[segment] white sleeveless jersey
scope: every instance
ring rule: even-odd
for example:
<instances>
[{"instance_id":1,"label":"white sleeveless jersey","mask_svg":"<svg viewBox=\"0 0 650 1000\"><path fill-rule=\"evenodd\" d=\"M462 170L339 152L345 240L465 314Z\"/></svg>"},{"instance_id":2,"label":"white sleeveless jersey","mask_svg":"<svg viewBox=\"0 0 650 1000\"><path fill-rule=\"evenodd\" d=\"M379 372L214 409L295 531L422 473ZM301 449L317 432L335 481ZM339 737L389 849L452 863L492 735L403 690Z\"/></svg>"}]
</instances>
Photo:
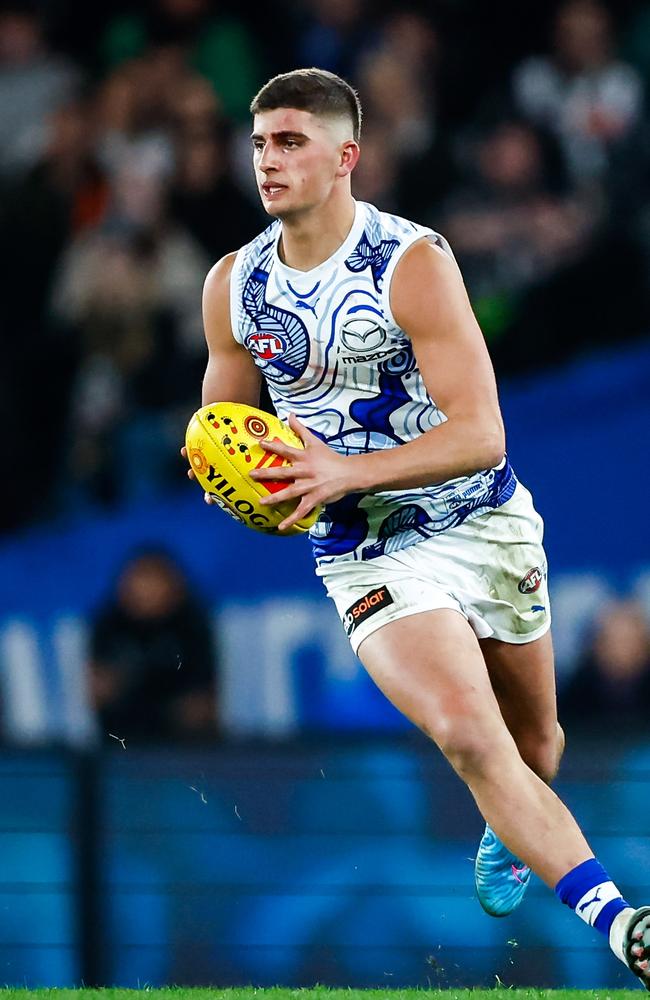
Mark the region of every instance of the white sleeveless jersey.
<instances>
[{"instance_id":1,"label":"white sleeveless jersey","mask_svg":"<svg viewBox=\"0 0 650 1000\"><path fill-rule=\"evenodd\" d=\"M237 253L231 276L231 320L235 339L246 347L266 380L278 416L286 420L292 411L310 430L339 453L349 454L394 448L447 420L444 414L430 398L415 359L409 337L396 323L388 302L391 279L398 260L413 243L426 235L451 255L446 239L428 229L357 201L354 223L346 240L329 259L306 273L287 267L276 253L282 225L277 221ZM310 533L318 565L348 559L365 560L406 547L504 503L513 493L517 482L506 459L499 467L427 487L346 496L327 506Z\"/></svg>"}]
</instances>

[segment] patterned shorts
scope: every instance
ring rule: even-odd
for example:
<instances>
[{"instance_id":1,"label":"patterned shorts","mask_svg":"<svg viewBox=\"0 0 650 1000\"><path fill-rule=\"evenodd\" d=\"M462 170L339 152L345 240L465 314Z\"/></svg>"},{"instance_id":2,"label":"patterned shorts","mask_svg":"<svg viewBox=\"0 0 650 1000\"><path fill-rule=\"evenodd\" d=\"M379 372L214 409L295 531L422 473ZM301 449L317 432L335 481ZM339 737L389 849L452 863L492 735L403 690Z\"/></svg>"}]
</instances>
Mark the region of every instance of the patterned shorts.
<instances>
[{"instance_id":1,"label":"patterned shorts","mask_svg":"<svg viewBox=\"0 0 650 1000\"><path fill-rule=\"evenodd\" d=\"M460 525L401 550L366 561L342 561L321 566L317 571L334 602L355 654L362 640L387 623L416 613L445 608L460 611L479 638L492 637L519 645L537 639L549 629L551 620L547 582L546 558L542 544L544 522L534 508L530 493L519 482L512 498L500 507L465 521Z\"/></svg>"}]
</instances>

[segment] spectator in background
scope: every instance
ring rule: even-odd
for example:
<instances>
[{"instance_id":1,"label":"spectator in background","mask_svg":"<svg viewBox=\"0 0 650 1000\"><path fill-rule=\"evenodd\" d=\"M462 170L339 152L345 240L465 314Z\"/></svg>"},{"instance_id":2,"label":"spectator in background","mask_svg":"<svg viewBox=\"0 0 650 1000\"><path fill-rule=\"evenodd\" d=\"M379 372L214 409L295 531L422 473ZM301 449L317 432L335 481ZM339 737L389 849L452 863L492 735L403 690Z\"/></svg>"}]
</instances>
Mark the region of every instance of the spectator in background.
<instances>
[{"instance_id":1,"label":"spectator in background","mask_svg":"<svg viewBox=\"0 0 650 1000\"><path fill-rule=\"evenodd\" d=\"M306 0L303 25L298 29L295 47L295 65L316 66L355 81L360 57L374 41L376 31L367 0Z\"/></svg>"},{"instance_id":2,"label":"spectator in background","mask_svg":"<svg viewBox=\"0 0 650 1000\"><path fill-rule=\"evenodd\" d=\"M170 212L173 219L187 230L200 245L210 263L219 259L234 247L250 240L267 224L258 209L235 183L229 171L229 153L228 140L223 129L214 128L204 131L187 130L180 132L177 138L176 169L170 191Z\"/></svg>"},{"instance_id":3,"label":"spectator in background","mask_svg":"<svg viewBox=\"0 0 650 1000\"><path fill-rule=\"evenodd\" d=\"M431 222L446 235L460 260L475 310L487 339L494 342L515 320L522 297L530 287L541 282L586 251L597 220L590 203L550 181L545 147L539 134L527 123L515 120L502 120L483 134L465 150L466 181L443 204L441 214Z\"/></svg>"},{"instance_id":4,"label":"spectator in background","mask_svg":"<svg viewBox=\"0 0 650 1000\"><path fill-rule=\"evenodd\" d=\"M431 205L440 199L449 181L448 156L438 124L438 67L440 44L438 32L430 20L407 5L391 13L384 22L381 30L360 61L358 76L359 87L364 97L364 145L360 164L361 176L352 182L369 190L368 200L376 199L380 207L408 217L422 215L423 205ZM385 159L386 176L382 179ZM369 134L371 138L370 145L365 142Z\"/></svg>"},{"instance_id":5,"label":"spectator in background","mask_svg":"<svg viewBox=\"0 0 650 1000\"><path fill-rule=\"evenodd\" d=\"M172 46L181 50L187 63L210 82L227 116L237 121L247 121L250 94L255 93L264 73L249 30L243 23L219 10L219 5L205 0L154 0L143 13L139 4L130 12L116 16L109 24L101 44L104 65L111 69L126 61L139 57L150 48Z\"/></svg>"},{"instance_id":6,"label":"spectator in background","mask_svg":"<svg viewBox=\"0 0 650 1000\"><path fill-rule=\"evenodd\" d=\"M641 607L632 600L620 600L605 607L598 620L590 648L559 696L560 718L570 724L587 727L593 724L601 733L604 722L647 731L650 699L650 631Z\"/></svg>"},{"instance_id":7,"label":"spectator in background","mask_svg":"<svg viewBox=\"0 0 650 1000\"><path fill-rule=\"evenodd\" d=\"M385 128L370 122L363 126L363 146L359 160L352 177L353 196L357 199L381 206L382 211L399 214L399 160L396 149L388 142Z\"/></svg>"},{"instance_id":8,"label":"spectator in background","mask_svg":"<svg viewBox=\"0 0 650 1000\"><path fill-rule=\"evenodd\" d=\"M33 317L35 328L45 323L44 309L48 301L53 272L60 254L70 239L101 223L108 208L109 185L94 150L95 130L91 118L92 109L84 102L76 101L59 107L47 121L45 147L37 162L9 188L4 206L2 224L3 294L3 311L7 316L7 304L12 302L11 321L17 321L28 311Z\"/></svg>"},{"instance_id":9,"label":"spectator in background","mask_svg":"<svg viewBox=\"0 0 650 1000\"><path fill-rule=\"evenodd\" d=\"M48 121L52 113L69 102L76 92L80 83L80 72L63 57L49 52L44 37L42 23L36 11L23 1L2 8L0 15L0 175L11 176L26 170L37 162L47 146Z\"/></svg>"},{"instance_id":10,"label":"spectator in background","mask_svg":"<svg viewBox=\"0 0 650 1000\"><path fill-rule=\"evenodd\" d=\"M209 618L190 592L187 581L177 564L164 551L153 548L131 556L121 571L114 596L98 616L92 628L89 670L89 688L102 739L108 743L111 734L130 743L172 742L189 743L217 737L216 662Z\"/></svg>"},{"instance_id":11,"label":"spectator in background","mask_svg":"<svg viewBox=\"0 0 650 1000\"><path fill-rule=\"evenodd\" d=\"M73 387L66 453L60 481L60 498L66 508L90 503L150 497L160 488L174 481L176 470L173 440L181 432L194 400L193 383L203 363L201 289L210 262L187 232L168 219L166 178L159 175L156 156L150 164L141 156L123 166L113 179L110 208L103 226L79 236L64 253L53 291L53 311L61 333L77 343L80 361Z\"/></svg>"},{"instance_id":12,"label":"spectator in background","mask_svg":"<svg viewBox=\"0 0 650 1000\"><path fill-rule=\"evenodd\" d=\"M159 172L169 174L173 166L173 146L170 134L173 104L190 75L183 59L182 51L177 47L151 49L141 57L120 66L104 80L99 89L96 104L97 130L97 150L105 169L111 174L120 170L122 163L141 157L152 163L155 159Z\"/></svg>"},{"instance_id":13,"label":"spectator in background","mask_svg":"<svg viewBox=\"0 0 650 1000\"><path fill-rule=\"evenodd\" d=\"M586 184L603 180L609 168L612 151L629 137L640 121L643 101L643 83L635 69L617 58L610 16L606 8L597 0L571 0L559 8L555 21L553 47L550 55L525 59L515 70L513 77L513 96L518 110L534 124L547 128L556 134L563 148L568 166L576 183Z\"/></svg>"},{"instance_id":14,"label":"spectator in background","mask_svg":"<svg viewBox=\"0 0 650 1000\"><path fill-rule=\"evenodd\" d=\"M12 471L3 488L2 502L7 525L47 510L48 487L56 473L62 435L68 412L70 391L78 361L75 343L58 338L52 329L47 312L55 266L71 237L77 237L102 221L108 204L108 183L93 151L94 132L89 108L85 102L74 101L55 110L48 121L45 150L38 161L9 185L0 208L0 294L5 335L3 342L3 362L0 368L0 446ZM38 439L40 443L39 475L42 488L25 494L24 484L32 473L33 461L21 442ZM20 439L15 434L17 412L22 413ZM27 400L38 401L37 406L26 406Z\"/></svg>"},{"instance_id":15,"label":"spectator in background","mask_svg":"<svg viewBox=\"0 0 650 1000\"><path fill-rule=\"evenodd\" d=\"M434 75L437 62L438 38L433 26L424 16L408 8L390 14L372 48L365 54L358 74L359 88L364 97L365 117L375 125L382 125L386 128L388 141L402 159L410 159L424 154L434 142L436 127L436 98Z\"/></svg>"}]
</instances>

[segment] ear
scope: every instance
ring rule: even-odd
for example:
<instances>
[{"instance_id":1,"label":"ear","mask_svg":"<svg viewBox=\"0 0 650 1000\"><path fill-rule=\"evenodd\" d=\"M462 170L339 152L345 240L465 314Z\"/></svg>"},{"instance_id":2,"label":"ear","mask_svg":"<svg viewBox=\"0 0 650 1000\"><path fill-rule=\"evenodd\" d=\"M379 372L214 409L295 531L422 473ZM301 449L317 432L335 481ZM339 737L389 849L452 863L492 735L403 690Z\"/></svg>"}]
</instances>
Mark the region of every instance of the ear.
<instances>
[{"instance_id":1,"label":"ear","mask_svg":"<svg viewBox=\"0 0 650 1000\"><path fill-rule=\"evenodd\" d=\"M359 145L353 140L348 140L341 145L340 150L340 163L337 171L337 175L342 177L350 174L355 167L359 159L360 153Z\"/></svg>"}]
</instances>

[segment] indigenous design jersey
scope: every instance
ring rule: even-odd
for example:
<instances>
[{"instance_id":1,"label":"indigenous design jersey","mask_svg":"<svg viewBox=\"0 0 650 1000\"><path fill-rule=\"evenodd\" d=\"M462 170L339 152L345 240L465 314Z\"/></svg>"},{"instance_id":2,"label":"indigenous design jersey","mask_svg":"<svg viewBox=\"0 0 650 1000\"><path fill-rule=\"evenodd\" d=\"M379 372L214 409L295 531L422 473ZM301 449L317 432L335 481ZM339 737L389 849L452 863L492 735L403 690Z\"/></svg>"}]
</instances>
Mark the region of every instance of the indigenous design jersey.
<instances>
[{"instance_id":1,"label":"indigenous design jersey","mask_svg":"<svg viewBox=\"0 0 650 1000\"><path fill-rule=\"evenodd\" d=\"M430 230L357 201L354 224L346 240L333 255L317 267L305 273L286 266L276 253L282 225L278 221L238 252L231 275L231 318L235 339L246 347L266 380L277 413L283 420L294 412L311 431L339 453L348 454L393 448L409 441L447 419L428 394L407 335L396 325L389 303L390 282L397 262L412 244L426 235L451 255L446 239ZM346 559L365 560L400 549L504 503L513 493L517 482L507 459L498 467L429 487L351 495L327 506L310 533L318 565Z\"/></svg>"}]
</instances>

